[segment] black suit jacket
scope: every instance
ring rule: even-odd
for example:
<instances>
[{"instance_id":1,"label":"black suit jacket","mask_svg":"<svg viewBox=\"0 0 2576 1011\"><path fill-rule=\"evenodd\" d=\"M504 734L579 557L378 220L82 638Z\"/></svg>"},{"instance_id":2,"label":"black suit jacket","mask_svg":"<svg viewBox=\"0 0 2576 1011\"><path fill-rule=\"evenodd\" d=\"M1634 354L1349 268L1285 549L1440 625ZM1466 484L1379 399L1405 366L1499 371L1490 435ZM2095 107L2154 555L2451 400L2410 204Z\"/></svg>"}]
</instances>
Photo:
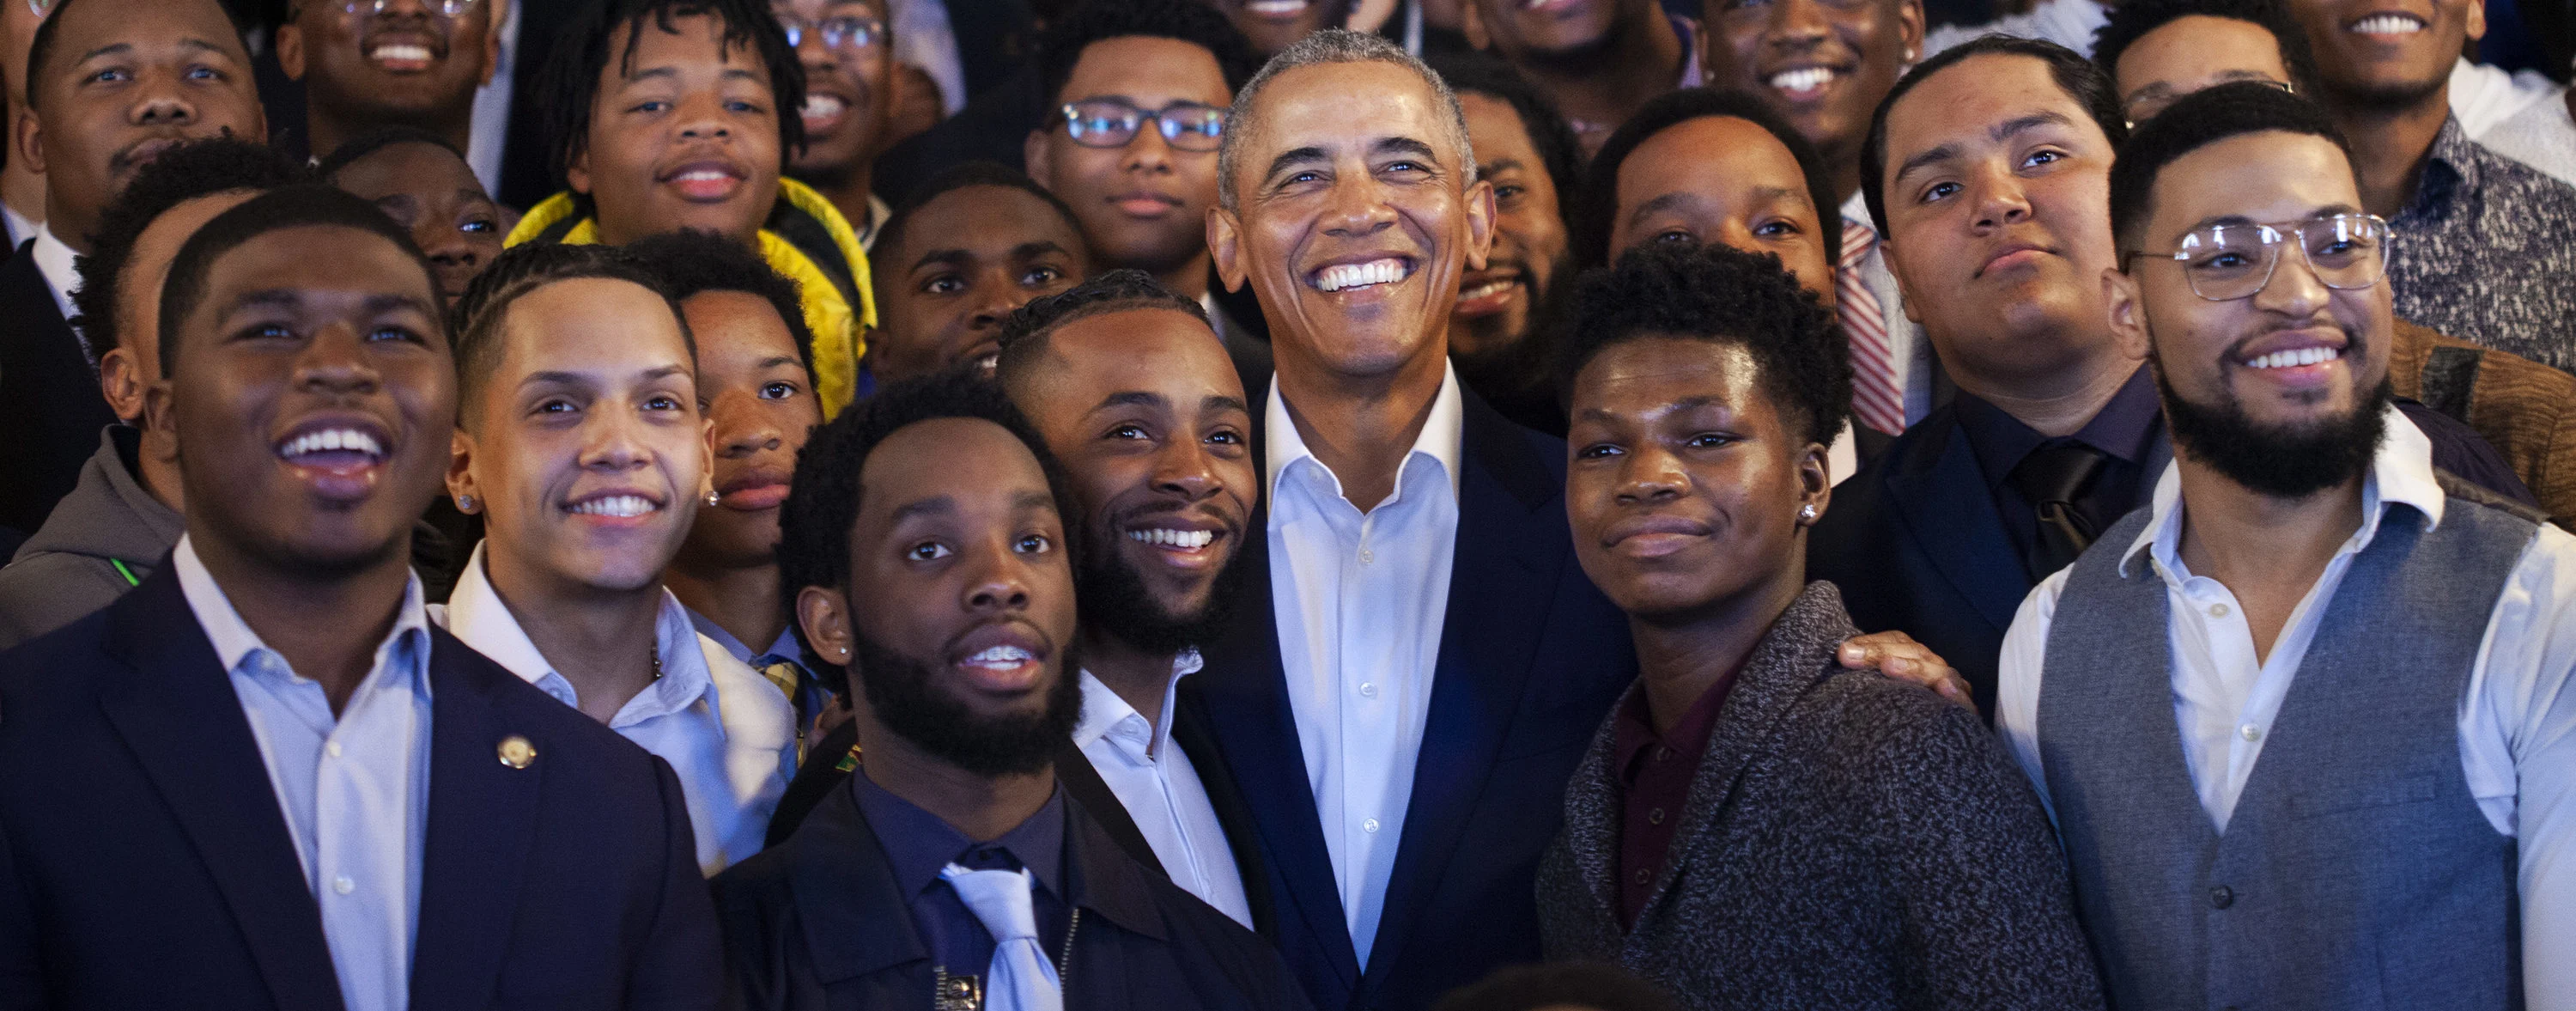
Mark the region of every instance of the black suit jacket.
<instances>
[{"instance_id":1,"label":"black suit jacket","mask_svg":"<svg viewBox=\"0 0 2576 1011\"><path fill-rule=\"evenodd\" d=\"M726 945L729 1007L799 1011L927 1008L936 967L882 848L845 780L829 792L791 839L723 872L713 882ZM1067 903L1079 911L1063 969L1064 1005L1071 1010L1227 1008L1304 1011L1308 1006L1274 951L1261 939L1134 860L1087 813L1087 804L1068 796L1065 853ZM949 969L981 975L983 966Z\"/></svg>"},{"instance_id":2,"label":"black suit jacket","mask_svg":"<svg viewBox=\"0 0 2576 1011\"><path fill-rule=\"evenodd\" d=\"M1249 800L1266 862L1281 949L1319 1008L1421 1008L1498 967L1541 958L1534 875L1544 850L1561 828L1563 791L1591 736L1637 669L1626 618L1592 586L1573 558L1563 500L1564 442L1512 424L1468 390L1465 396L1455 557L1429 711L1397 855L1365 974L1352 945L1294 721L1271 605L1266 506L1246 537L1247 586L1256 594L1220 642L1204 650L1206 668L1182 683L1183 705L1203 707L1241 795Z\"/></svg>"},{"instance_id":3,"label":"black suit jacket","mask_svg":"<svg viewBox=\"0 0 2576 1011\"><path fill-rule=\"evenodd\" d=\"M76 484L81 467L97 448L100 430L118 421L105 401L95 372L30 251L32 238L0 267L0 526L31 535Z\"/></svg>"},{"instance_id":4,"label":"black suit jacket","mask_svg":"<svg viewBox=\"0 0 2576 1011\"><path fill-rule=\"evenodd\" d=\"M336 1009L343 1006L320 917L252 731L221 664L166 564L113 606L0 656L0 999L0 1008ZM429 784L410 1000L412 1008L708 1008L719 998L718 939L680 786L662 762L447 636L432 630ZM496 760L498 742L522 735L536 746L535 763L517 770Z\"/></svg>"}]
</instances>

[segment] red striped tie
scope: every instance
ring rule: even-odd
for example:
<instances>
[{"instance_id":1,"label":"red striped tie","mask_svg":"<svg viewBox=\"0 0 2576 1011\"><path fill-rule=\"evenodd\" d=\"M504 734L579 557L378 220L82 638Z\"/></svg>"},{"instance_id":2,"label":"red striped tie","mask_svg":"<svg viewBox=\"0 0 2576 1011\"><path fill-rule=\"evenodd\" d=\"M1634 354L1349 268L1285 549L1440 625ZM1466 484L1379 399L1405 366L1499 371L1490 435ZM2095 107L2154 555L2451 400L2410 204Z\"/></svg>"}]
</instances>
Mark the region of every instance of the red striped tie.
<instances>
[{"instance_id":1,"label":"red striped tie","mask_svg":"<svg viewBox=\"0 0 2576 1011\"><path fill-rule=\"evenodd\" d=\"M1846 219L1837 280L1838 314L1849 343L1854 376L1853 408L1858 423L1886 434L1901 434L1905 428L1904 396L1896 381L1895 364L1879 302L1867 286L1861 265L1878 239L1870 226Z\"/></svg>"}]
</instances>

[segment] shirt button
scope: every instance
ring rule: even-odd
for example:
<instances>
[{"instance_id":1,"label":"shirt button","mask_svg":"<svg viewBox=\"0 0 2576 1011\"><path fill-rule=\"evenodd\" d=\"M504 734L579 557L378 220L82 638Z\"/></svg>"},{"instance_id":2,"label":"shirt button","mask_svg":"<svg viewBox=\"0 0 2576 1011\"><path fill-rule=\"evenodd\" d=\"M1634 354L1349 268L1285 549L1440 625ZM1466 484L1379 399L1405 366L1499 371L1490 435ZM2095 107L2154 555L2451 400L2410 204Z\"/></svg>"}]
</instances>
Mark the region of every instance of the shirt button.
<instances>
[{"instance_id":1,"label":"shirt button","mask_svg":"<svg viewBox=\"0 0 2576 1011\"><path fill-rule=\"evenodd\" d=\"M2224 910L2230 907L2233 901L2232 891L2229 887L2222 885L2210 889L2210 901L2213 909Z\"/></svg>"},{"instance_id":2,"label":"shirt button","mask_svg":"<svg viewBox=\"0 0 2576 1011\"><path fill-rule=\"evenodd\" d=\"M1650 810L1648 814L1647 819L1650 825L1661 825L1666 817L1665 809L1659 807Z\"/></svg>"},{"instance_id":3,"label":"shirt button","mask_svg":"<svg viewBox=\"0 0 2576 1011\"><path fill-rule=\"evenodd\" d=\"M1641 886L1650 885L1653 879L1653 870L1648 868L1641 868L1635 872L1633 879L1636 885Z\"/></svg>"},{"instance_id":4,"label":"shirt button","mask_svg":"<svg viewBox=\"0 0 2576 1011\"><path fill-rule=\"evenodd\" d=\"M2227 605L2221 603L2212 605L2208 610L2209 615L2214 618L2224 619L2231 611Z\"/></svg>"},{"instance_id":5,"label":"shirt button","mask_svg":"<svg viewBox=\"0 0 2576 1011\"><path fill-rule=\"evenodd\" d=\"M1668 748L1659 745L1654 752L1653 757L1656 762L1662 762L1668 760L1673 756L1673 752Z\"/></svg>"},{"instance_id":6,"label":"shirt button","mask_svg":"<svg viewBox=\"0 0 2576 1011\"><path fill-rule=\"evenodd\" d=\"M2250 723L2240 726L2238 732L2242 739L2248 742L2255 742L2260 740L2262 732L2256 725Z\"/></svg>"},{"instance_id":7,"label":"shirt button","mask_svg":"<svg viewBox=\"0 0 2576 1011\"><path fill-rule=\"evenodd\" d=\"M1363 820L1362 825L1363 831L1369 833L1375 833L1380 829L1380 824L1378 820L1373 818Z\"/></svg>"},{"instance_id":8,"label":"shirt button","mask_svg":"<svg viewBox=\"0 0 2576 1011\"><path fill-rule=\"evenodd\" d=\"M1374 556L1372 550L1365 548L1361 548L1358 554L1359 560L1364 564L1372 564L1374 560Z\"/></svg>"},{"instance_id":9,"label":"shirt button","mask_svg":"<svg viewBox=\"0 0 2576 1011\"><path fill-rule=\"evenodd\" d=\"M1377 688L1373 682L1363 682L1358 686L1357 690L1359 694L1365 697L1373 698L1377 696L1378 692Z\"/></svg>"},{"instance_id":10,"label":"shirt button","mask_svg":"<svg viewBox=\"0 0 2576 1011\"><path fill-rule=\"evenodd\" d=\"M341 756L343 751L342 745L336 740L326 742L324 751L328 757L337 758Z\"/></svg>"},{"instance_id":11,"label":"shirt button","mask_svg":"<svg viewBox=\"0 0 2576 1011\"><path fill-rule=\"evenodd\" d=\"M338 894L345 895L350 894L354 888L354 883L352 879L344 874L334 878L332 885L333 890Z\"/></svg>"}]
</instances>

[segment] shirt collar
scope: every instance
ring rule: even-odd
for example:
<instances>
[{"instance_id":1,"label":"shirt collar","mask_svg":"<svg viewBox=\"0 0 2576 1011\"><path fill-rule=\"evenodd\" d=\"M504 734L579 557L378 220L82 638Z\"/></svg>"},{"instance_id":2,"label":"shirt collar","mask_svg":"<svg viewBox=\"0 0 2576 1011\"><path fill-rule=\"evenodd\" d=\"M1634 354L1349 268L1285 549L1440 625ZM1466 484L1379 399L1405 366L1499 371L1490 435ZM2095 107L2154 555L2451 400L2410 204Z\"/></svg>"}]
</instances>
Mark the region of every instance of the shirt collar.
<instances>
[{"instance_id":1,"label":"shirt collar","mask_svg":"<svg viewBox=\"0 0 2576 1011\"><path fill-rule=\"evenodd\" d=\"M1067 816L1060 785L1036 814L990 843L978 843L933 814L884 789L870 779L863 768L848 778L859 808L879 842L907 901L915 900L939 882L942 868L987 845L1004 849L1035 875L1039 884L1058 897L1066 896L1062 868Z\"/></svg>"},{"instance_id":2,"label":"shirt collar","mask_svg":"<svg viewBox=\"0 0 2576 1011\"><path fill-rule=\"evenodd\" d=\"M31 251L35 263L46 281L64 318L69 321L76 313L69 296L81 286L76 260L77 254L55 235L49 225L38 229Z\"/></svg>"},{"instance_id":3,"label":"shirt collar","mask_svg":"<svg viewBox=\"0 0 2576 1011\"><path fill-rule=\"evenodd\" d=\"M2150 371L2142 364L2084 427L2068 437L2123 461L2138 464L2150 454L2161 413ZM1957 416L1990 487L2000 487L2026 456L2052 440L1999 408L1963 391L1955 400Z\"/></svg>"},{"instance_id":4,"label":"shirt collar","mask_svg":"<svg viewBox=\"0 0 2576 1011\"><path fill-rule=\"evenodd\" d=\"M2438 215L2440 209L2448 206L2455 193L2475 191L2481 186L2485 151L2468 138L2456 116L2447 116L2428 151L2424 171L2413 196L2397 216L2401 220L2412 221Z\"/></svg>"},{"instance_id":5,"label":"shirt collar","mask_svg":"<svg viewBox=\"0 0 2576 1011\"><path fill-rule=\"evenodd\" d=\"M2393 404L2383 405L2386 433L2363 479L2363 523L2343 549L2358 553L2374 539L2389 506L2404 504L2416 510L2426 531L2437 528L2445 513L2446 497L2434 473L2431 441ZM2168 466L2160 477L2152 499L2150 521L2121 555L2120 572L2126 577L2139 553L2146 552L2169 583L2179 583L2187 570L2178 557L2183 521L2178 461Z\"/></svg>"},{"instance_id":6,"label":"shirt collar","mask_svg":"<svg viewBox=\"0 0 2576 1011\"><path fill-rule=\"evenodd\" d=\"M1873 234L1878 230L1869 213L1864 193L1856 189L1843 203L1837 211L1843 220L1859 224L1872 230Z\"/></svg>"},{"instance_id":7,"label":"shirt collar","mask_svg":"<svg viewBox=\"0 0 2576 1011\"><path fill-rule=\"evenodd\" d=\"M865 221L859 223L856 230L857 238L863 252L871 250L880 228L890 217L892 213L891 207L874 193L869 193L867 201L868 214Z\"/></svg>"},{"instance_id":8,"label":"shirt collar","mask_svg":"<svg viewBox=\"0 0 2576 1011\"><path fill-rule=\"evenodd\" d=\"M183 533L173 551L173 562L183 595L227 673L239 669L247 658L258 652L275 652L246 624L194 550L191 538ZM429 698L431 687L427 672L430 627L421 580L409 573L404 595L386 639L376 649L374 670L395 669L422 698Z\"/></svg>"},{"instance_id":9,"label":"shirt collar","mask_svg":"<svg viewBox=\"0 0 2576 1011\"><path fill-rule=\"evenodd\" d=\"M1144 718L1130 704L1086 669L1081 671L1082 713L1072 736L1077 748L1086 748L1131 719L1144 724ZM1166 681L1162 709L1164 718L1148 737L1146 756L1157 757L1165 753L1170 743L1177 686L1182 678L1201 669L1204 662L1196 648L1188 648L1175 655L1171 677Z\"/></svg>"},{"instance_id":10,"label":"shirt collar","mask_svg":"<svg viewBox=\"0 0 2576 1011\"><path fill-rule=\"evenodd\" d=\"M577 691L542 655L489 581L485 561L488 542L479 542L456 583L444 611L444 625L456 637L522 679L568 705L579 707ZM712 710L717 704L712 677L696 630L685 608L664 588L656 623L656 645L662 676L623 705L608 726L619 729L684 710L703 698ZM721 718L714 722L722 734Z\"/></svg>"},{"instance_id":11,"label":"shirt collar","mask_svg":"<svg viewBox=\"0 0 2576 1011\"><path fill-rule=\"evenodd\" d=\"M1425 458L1443 469L1453 498L1458 492L1463 435L1463 398L1453 365L1444 361L1444 378L1424 424L1404 462L1399 465L1396 487L1400 496L1406 471L1416 458ZM1335 494L1340 495L1340 479L1312 455L1296 428L1274 374L1264 420L1268 494L1275 503L1281 476L1290 466L1304 460L1334 480Z\"/></svg>"}]
</instances>

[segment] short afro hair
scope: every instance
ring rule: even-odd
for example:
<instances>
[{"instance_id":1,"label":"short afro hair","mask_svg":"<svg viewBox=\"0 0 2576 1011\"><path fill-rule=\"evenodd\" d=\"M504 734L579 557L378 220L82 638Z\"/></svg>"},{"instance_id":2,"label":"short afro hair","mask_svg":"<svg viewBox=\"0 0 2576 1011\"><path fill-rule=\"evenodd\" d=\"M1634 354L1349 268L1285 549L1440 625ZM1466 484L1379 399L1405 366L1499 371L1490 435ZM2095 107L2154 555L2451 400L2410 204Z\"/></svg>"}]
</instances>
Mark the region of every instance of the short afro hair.
<instances>
[{"instance_id":1,"label":"short afro hair","mask_svg":"<svg viewBox=\"0 0 2576 1011\"><path fill-rule=\"evenodd\" d=\"M2116 80L2118 62L2125 51L2144 36L2182 17L2203 16L2251 23L2271 35L2293 86L2303 93L2313 93L2316 71L2313 54L2304 31L2282 0L2128 0L2110 8L2108 19L2095 33L2093 57L2105 74Z\"/></svg>"},{"instance_id":2,"label":"short afro hair","mask_svg":"<svg viewBox=\"0 0 2576 1011\"><path fill-rule=\"evenodd\" d=\"M986 186L1019 190L1041 199L1077 238L1085 234L1074 211L1058 196L1040 185L1024 173L990 161L970 161L941 170L909 192L881 226L870 252L872 278L878 285L903 277L906 265L874 263L878 255L892 256L903 243L912 218L926 205L949 192L973 187Z\"/></svg>"},{"instance_id":3,"label":"short afro hair","mask_svg":"<svg viewBox=\"0 0 2576 1011\"><path fill-rule=\"evenodd\" d=\"M102 211L95 234L89 237L91 252L74 258L81 285L70 295L77 313L71 324L95 360L126 339L120 304L124 275L136 244L151 223L182 203L223 193L272 190L308 180L305 171L291 159L266 146L227 136L180 143L138 169L131 182Z\"/></svg>"},{"instance_id":4,"label":"short afro hair","mask_svg":"<svg viewBox=\"0 0 2576 1011\"><path fill-rule=\"evenodd\" d=\"M357 161L386 148L405 143L423 144L444 150L462 162L467 161L466 152L451 140L437 133L414 126L396 125L380 127L366 132L345 142L320 160L313 170L315 178L329 183L342 171Z\"/></svg>"},{"instance_id":5,"label":"short afro hair","mask_svg":"<svg viewBox=\"0 0 2576 1011\"><path fill-rule=\"evenodd\" d=\"M762 298L778 313L795 342L800 360L810 377L813 372L813 334L804 319L799 282L780 274L750 248L709 232L686 230L643 238L622 248L659 281L659 290L676 303L707 291L739 292Z\"/></svg>"},{"instance_id":6,"label":"short afro hair","mask_svg":"<svg viewBox=\"0 0 2576 1011\"><path fill-rule=\"evenodd\" d=\"M2139 250L2145 238L2140 233L2153 211L2153 189L2162 171L2177 159L2210 144L2252 133L2277 132L2313 136L2330 141L2351 160L2351 146L2327 115L2312 102L2258 82L2245 81L2217 85L2185 96L2166 111L2185 115L2161 115L2143 125L2121 150L2110 173L2110 212L2115 240L2123 251Z\"/></svg>"},{"instance_id":7,"label":"short afro hair","mask_svg":"<svg viewBox=\"0 0 2576 1011\"><path fill-rule=\"evenodd\" d=\"M810 668L847 678L843 666L823 660L792 615L795 601L806 587L842 590L850 595L853 608L865 606L858 596L870 588L851 585L851 534L862 505L861 477L869 455L888 437L917 422L949 418L981 419L1002 426L1033 454L1044 473L1067 537L1068 564L1079 565L1081 518L1059 464L1037 432L995 384L965 369L956 369L894 383L814 430L800 452L778 520L781 597L791 612L789 624ZM976 466L980 461L960 461L961 466Z\"/></svg>"},{"instance_id":8,"label":"short afro hair","mask_svg":"<svg viewBox=\"0 0 2576 1011\"><path fill-rule=\"evenodd\" d=\"M432 295L430 308L434 317L439 286L434 269L405 230L368 202L329 186L301 183L268 191L211 219L183 244L175 255L164 284L159 318L162 379L175 376L186 321L206 294L209 276L219 258L256 238L272 232L301 227L339 227L370 233L391 243L413 260Z\"/></svg>"},{"instance_id":9,"label":"short afro hair","mask_svg":"<svg viewBox=\"0 0 2576 1011\"><path fill-rule=\"evenodd\" d=\"M663 289L658 278L624 248L592 244L531 243L509 248L475 277L450 308L448 324L453 335L459 382L460 427L466 427L501 361L506 343L499 338L510 308L522 297L554 283L590 278L626 281L660 295L675 320L694 367L695 340L677 303Z\"/></svg>"},{"instance_id":10,"label":"short afro hair","mask_svg":"<svg viewBox=\"0 0 2576 1011\"><path fill-rule=\"evenodd\" d=\"M1879 236L1888 236L1885 190L1886 184L1888 119L1893 106L1924 81L1968 59L1989 55L2008 55L2040 60L2048 69L2054 83L2090 117L2116 150L2127 140L2129 129L2113 80L2096 64L2062 45L2043 40L1996 34L1980 36L1936 54L1904 75L1875 109L1863 146L1861 192Z\"/></svg>"},{"instance_id":11,"label":"short afro hair","mask_svg":"<svg viewBox=\"0 0 2576 1011\"><path fill-rule=\"evenodd\" d=\"M782 168L805 146L801 112L807 83L803 68L774 15L758 0L590 0L559 36L543 69L538 92L544 96L545 132L550 171L561 181L574 161L585 152L602 75L614 66L621 74L632 67L644 29L675 33L680 18L710 16L722 25L721 43L728 52L738 47L749 52L764 67L776 106ZM612 42L619 28L629 29L621 51L612 53Z\"/></svg>"},{"instance_id":12,"label":"short afro hair","mask_svg":"<svg viewBox=\"0 0 2576 1011\"><path fill-rule=\"evenodd\" d=\"M1016 379L1047 351L1053 332L1082 319L1130 309L1154 308L1184 313L1206 325L1210 318L1201 303L1161 283L1146 271L1119 268L1096 276L1066 291L1032 300L1010 314L999 325L996 339L1000 349L996 374L1006 386L1016 386Z\"/></svg>"},{"instance_id":13,"label":"short afro hair","mask_svg":"<svg viewBox=\"0 0 2576 1011\"><path fill-rule=\"evenodd\" d=\"M1751 253L1720 245L1655 244L1627 251L1612 266L1587 271L1579 282L1576 316L1559 352L1558 375L1568 403L1580 372L1596 357L1616 345L1647 337L1674 336L1745 348L1757 364L1759 388L1772 399L1790 436L1830 446L1846 420L1852 395L1852 372L1846 340L1833 314L1771 253Z\"/></svg>"},{"instance_id":14,"label":"short afro hair","mask_svg":"<svg viewBox=\"0 0 2576 1011\"><path fill-rule=\"evenodd\" d=\"M1425 56L1426 63L1457 93L1475 93L1501 101L1513 109L1557 192L1559 218L1566 217L1584 179L1584 156L1576 133L1551 98L1508 62L1490 54L1471 50L1440 51Z\"/></svg>"},{"instance_id":15,"label":"short afro hair","mask_svg":"<svg viewBox=\"0 0 2576 1011\"><path fill-rule=\"evenodd\" d=\"M1070 99L1062 93L1087 46L1113 38L1136 36L1173 39L1208 49L1219 67L1229 94L1238 89L1261 67L1261 57L1227 17L1202 0L1097 0L1079 5L1052 24L1040 40L1037 67L1047 113Z\"/></svg>"},{"instance_id":16,"label":"short afro hair","mask_svg":"<svg viewBox=\"0 0 2576 1011\"><path fill-rule=\"evenodd\" d=\"M1615 252L1608 248L1617 221L1617 173L1634 151L1663 131L1697 119L1719 117L1741 119L1760 127L1785 147L1797 165L1815 208L1827 264L1839 264L1842 232L1839 210L1843 198L1834 192L1830 174L1821 155L1794 126L1761 100L1739 91L1702 87L1666 93L1650 101L1611 134L1591 164L1584 188L1576 196L1567 220L1574 263L1589 269L1609 263Z\"/></svg>"}]
</instances>

